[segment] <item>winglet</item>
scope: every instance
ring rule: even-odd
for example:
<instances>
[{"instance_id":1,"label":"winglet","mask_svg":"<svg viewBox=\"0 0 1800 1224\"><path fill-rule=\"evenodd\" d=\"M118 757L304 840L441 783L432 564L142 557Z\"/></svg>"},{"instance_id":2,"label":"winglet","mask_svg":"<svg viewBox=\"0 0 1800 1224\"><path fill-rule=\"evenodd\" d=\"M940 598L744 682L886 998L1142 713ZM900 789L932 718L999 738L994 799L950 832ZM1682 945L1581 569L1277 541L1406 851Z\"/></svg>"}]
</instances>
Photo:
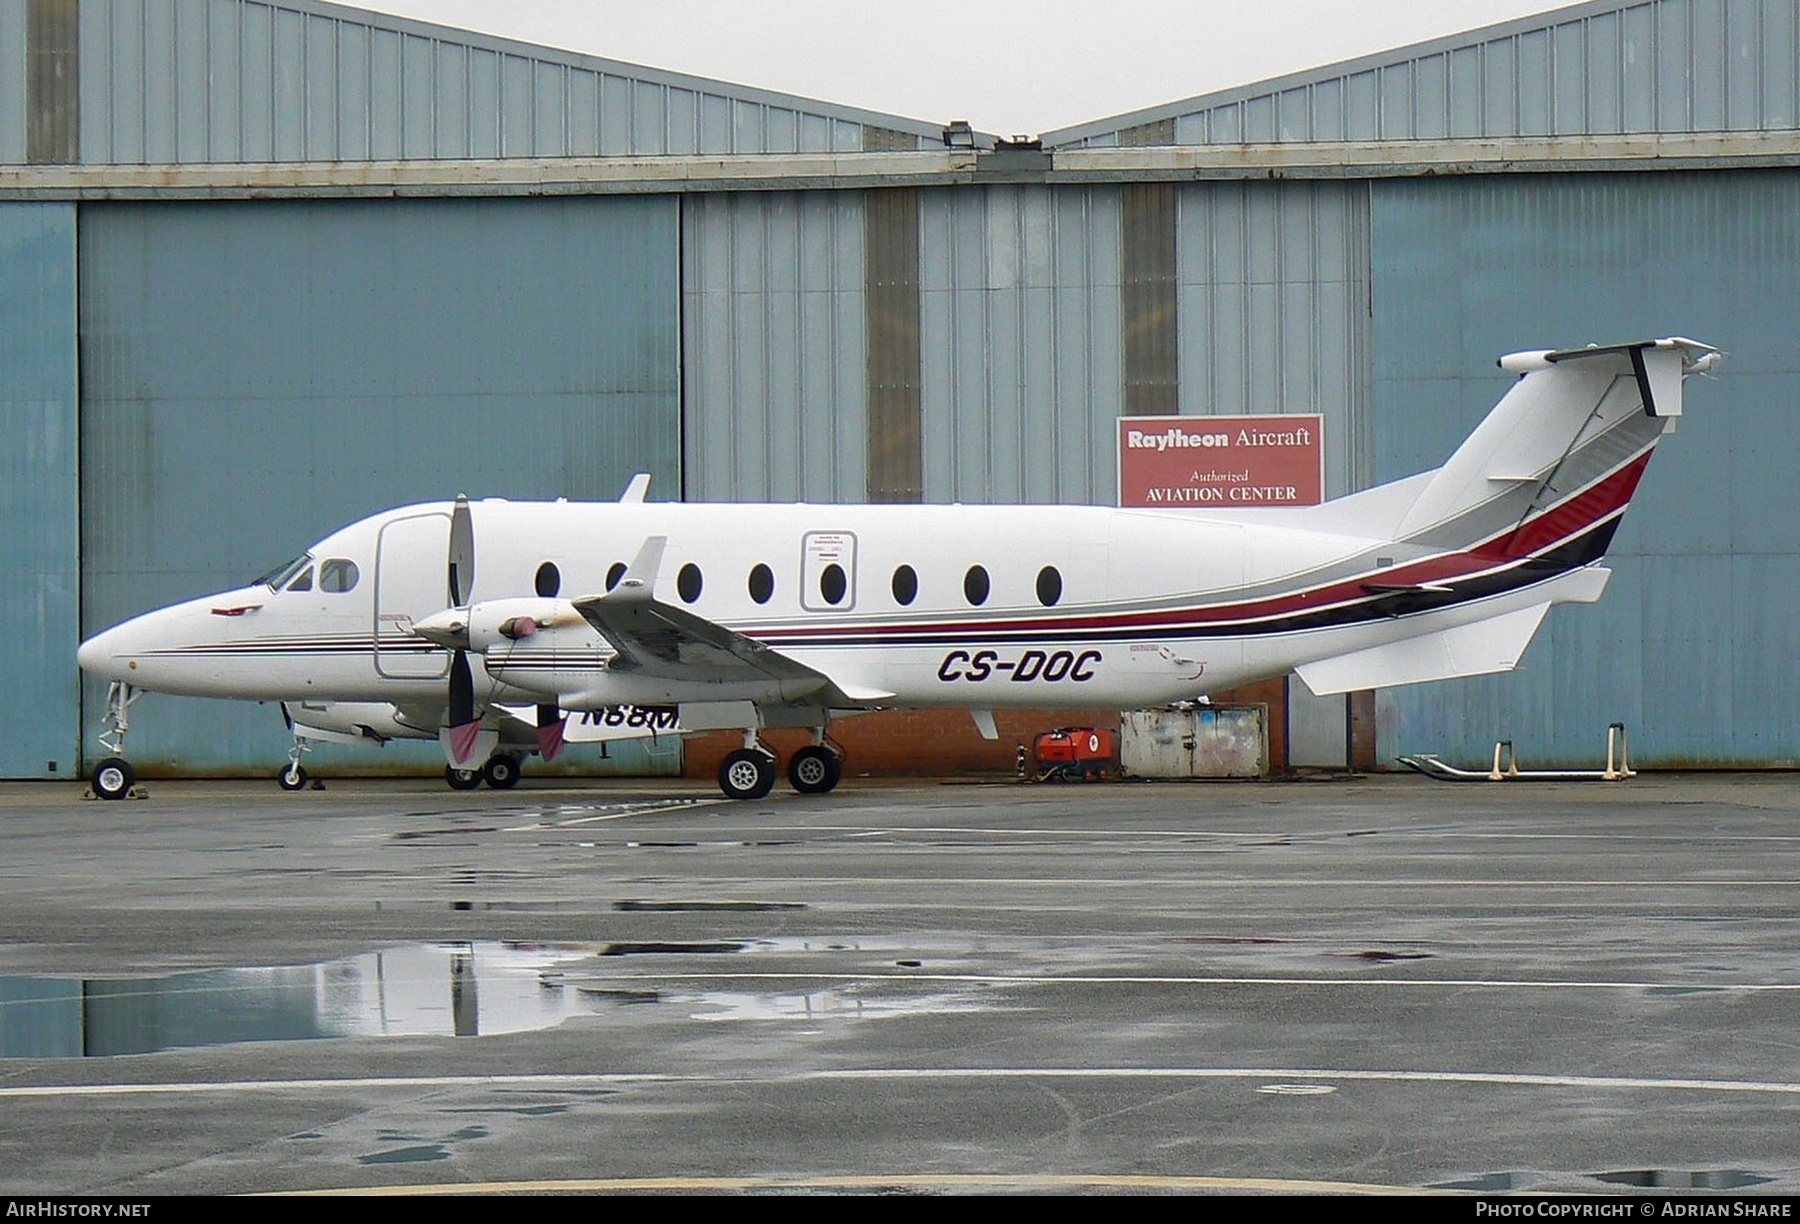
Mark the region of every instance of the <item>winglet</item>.
<instances>
[{"instance_id":1,"label":"winglet","mask_svg":"<svg viewBox=\"0 0 1800 1224\"><path fill-rule=\"evenodd\" d=\"M639 504L645 502L651 481L651 474L639 472L633 476L619 499L620 504Z\"/></svg>"},{"instance_id":2,"label":"winglet","mask_svg":"<svg viewBox=\"0 0 1800 1224\"><path fill-rule=\"evenodd\" d=\"M620 602L651 598L667 541L667 536L652 536L646 540L620 580L616 588L605 597Z\"/></svg>"}]
</instances>

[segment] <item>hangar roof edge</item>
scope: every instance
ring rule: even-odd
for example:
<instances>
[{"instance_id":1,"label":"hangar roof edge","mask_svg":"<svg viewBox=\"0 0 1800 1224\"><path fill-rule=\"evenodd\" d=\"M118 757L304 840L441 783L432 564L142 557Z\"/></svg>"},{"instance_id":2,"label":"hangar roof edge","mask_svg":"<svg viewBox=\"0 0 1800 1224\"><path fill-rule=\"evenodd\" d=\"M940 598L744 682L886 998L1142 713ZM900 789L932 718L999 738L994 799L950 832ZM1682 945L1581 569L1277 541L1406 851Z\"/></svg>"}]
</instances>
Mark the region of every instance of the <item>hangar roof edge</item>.
<instances>
[{"instance_id":1,"label":"hangar roof edge","mask_svg":"<svg viewBox=\"0 0 1800 1224\"><path fill-rule=\"evenodd\" d=\"M272 8L303 12L345 21L545 60L560 60L570 65L651 83L803 110L840 120L902 132L932 139L942 139L945 123L922 120L734 82L598 56L568 48L510 38L328 0L258 0Z\"/></svg>"},{"instance_id":2,"label":"hangar roof edge","mask_svg":"<svg viewBox=\"0 0 1800 1224\"><path fill-rule=\"evenodd\" d=\"M1045 149L1060 149L1120 135L1130 129L1173 120L1222 107L1258 100L1376 70L1537 32L1544 32L1609 14L1658 8L1662 0L1588 0L1493 24L1301 70L1208 93L1195 95L1047 132L1040 137Z\"/></svg>"}]
</instances>

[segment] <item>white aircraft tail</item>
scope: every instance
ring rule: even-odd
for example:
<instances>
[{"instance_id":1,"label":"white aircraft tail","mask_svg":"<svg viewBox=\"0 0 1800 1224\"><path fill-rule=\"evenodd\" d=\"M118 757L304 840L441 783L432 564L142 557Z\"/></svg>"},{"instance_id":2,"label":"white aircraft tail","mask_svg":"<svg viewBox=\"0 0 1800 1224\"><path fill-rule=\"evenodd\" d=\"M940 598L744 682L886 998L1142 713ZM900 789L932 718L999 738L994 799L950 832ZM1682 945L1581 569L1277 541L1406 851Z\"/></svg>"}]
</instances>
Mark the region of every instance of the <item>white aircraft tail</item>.
<instances>
[{"instance_id":1,"label":"white aircraft tail","mask_svg":"<svg viewBox=\"0 0 1800 1224\"><path fill-rule=\"evenodd\" d=\"M1587 529L1618 521L1656 442L1682 411L1684 375L1713 366L1718 350L1694 341L1676 338L1612 346L1511 354L1499 363L1522 376L1458 450L1431 476L1394 527L1398 539L1464 546L1551 516L1559 519L1555 526Z\"/></svg>"},{"instance_id":2,"label":"white aircraft tail","mask_svg":"<svg viewBox=\"0 0 1800 1224\"><path fill-rule=\"evenodd\" d=\"M1329 504L1339 529L1391 543L1390 579L1363 585L1388 600L1392 614L1438 610L1428 629L1414 636L1304 663L1295 670L1319 694L1510 670L1516 666L1548 608L1554 603L1594 601L1609 573L1595 564L1604 554L1658 440L1682 412L1683 378L1717 363L1719 351L1694 341L1674 338L1605 347L1512 354L1499 363L1522 376L1461 447L1438 469Z\"/></svg>"}]
</instances>

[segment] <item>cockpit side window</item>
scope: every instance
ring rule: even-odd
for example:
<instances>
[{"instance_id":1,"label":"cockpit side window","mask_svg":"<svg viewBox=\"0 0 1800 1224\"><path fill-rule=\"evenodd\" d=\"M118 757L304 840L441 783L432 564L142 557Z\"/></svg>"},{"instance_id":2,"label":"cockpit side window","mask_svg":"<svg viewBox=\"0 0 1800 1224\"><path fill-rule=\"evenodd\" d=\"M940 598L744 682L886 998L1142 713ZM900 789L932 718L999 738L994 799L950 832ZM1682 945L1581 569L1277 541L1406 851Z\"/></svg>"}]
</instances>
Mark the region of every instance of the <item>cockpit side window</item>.
<instances>
[{"instance_id":1,"label":"cockpit side window","mask_svg":"<svg viewBox=\"0 0 1800 1224\"><path fill-rule=\"evenodd\" d=\"M283 589L289 592L303 592L312 590L313 584L313 573L310 564Z\"/></svg>"},{"instance_id":2,"label":"cockpit side window","mask_svg":"<svg viewBox=\"0 0 1800 1224\"><path fill-rule=\"evenodd\" d=\"M322 562L319 571L319 584L322 591L329 593L347 593L354 588L359 578L358 566L351 560L340 558L333 558Z\"/></svg>"}]
</instances>

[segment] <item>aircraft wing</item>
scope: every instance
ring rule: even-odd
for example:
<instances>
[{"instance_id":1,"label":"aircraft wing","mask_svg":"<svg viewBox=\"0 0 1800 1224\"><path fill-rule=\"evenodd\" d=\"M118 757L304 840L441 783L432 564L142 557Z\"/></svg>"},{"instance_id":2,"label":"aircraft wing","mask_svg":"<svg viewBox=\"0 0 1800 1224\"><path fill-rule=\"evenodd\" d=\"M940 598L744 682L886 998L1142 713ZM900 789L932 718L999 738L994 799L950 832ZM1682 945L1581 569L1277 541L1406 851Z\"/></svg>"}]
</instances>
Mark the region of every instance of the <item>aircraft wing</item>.
<instances>
[{"instance_id":1,"label":"aircraft wing","mask_svg":"<svg viewBox=\"0 0 1800 1224\"><path fill-rule=\"evenodd\" d=\"M574 600L574 607L618 654L611 667L666 679L723 683L776 679L791 693L810 688L820 703L844 707L873 704L893 698L893 693L840 684L820 671L714 621L656 599L652 591L667 537L648 538L616 588L606 594Z\"/></svg>"}]
</instances>

